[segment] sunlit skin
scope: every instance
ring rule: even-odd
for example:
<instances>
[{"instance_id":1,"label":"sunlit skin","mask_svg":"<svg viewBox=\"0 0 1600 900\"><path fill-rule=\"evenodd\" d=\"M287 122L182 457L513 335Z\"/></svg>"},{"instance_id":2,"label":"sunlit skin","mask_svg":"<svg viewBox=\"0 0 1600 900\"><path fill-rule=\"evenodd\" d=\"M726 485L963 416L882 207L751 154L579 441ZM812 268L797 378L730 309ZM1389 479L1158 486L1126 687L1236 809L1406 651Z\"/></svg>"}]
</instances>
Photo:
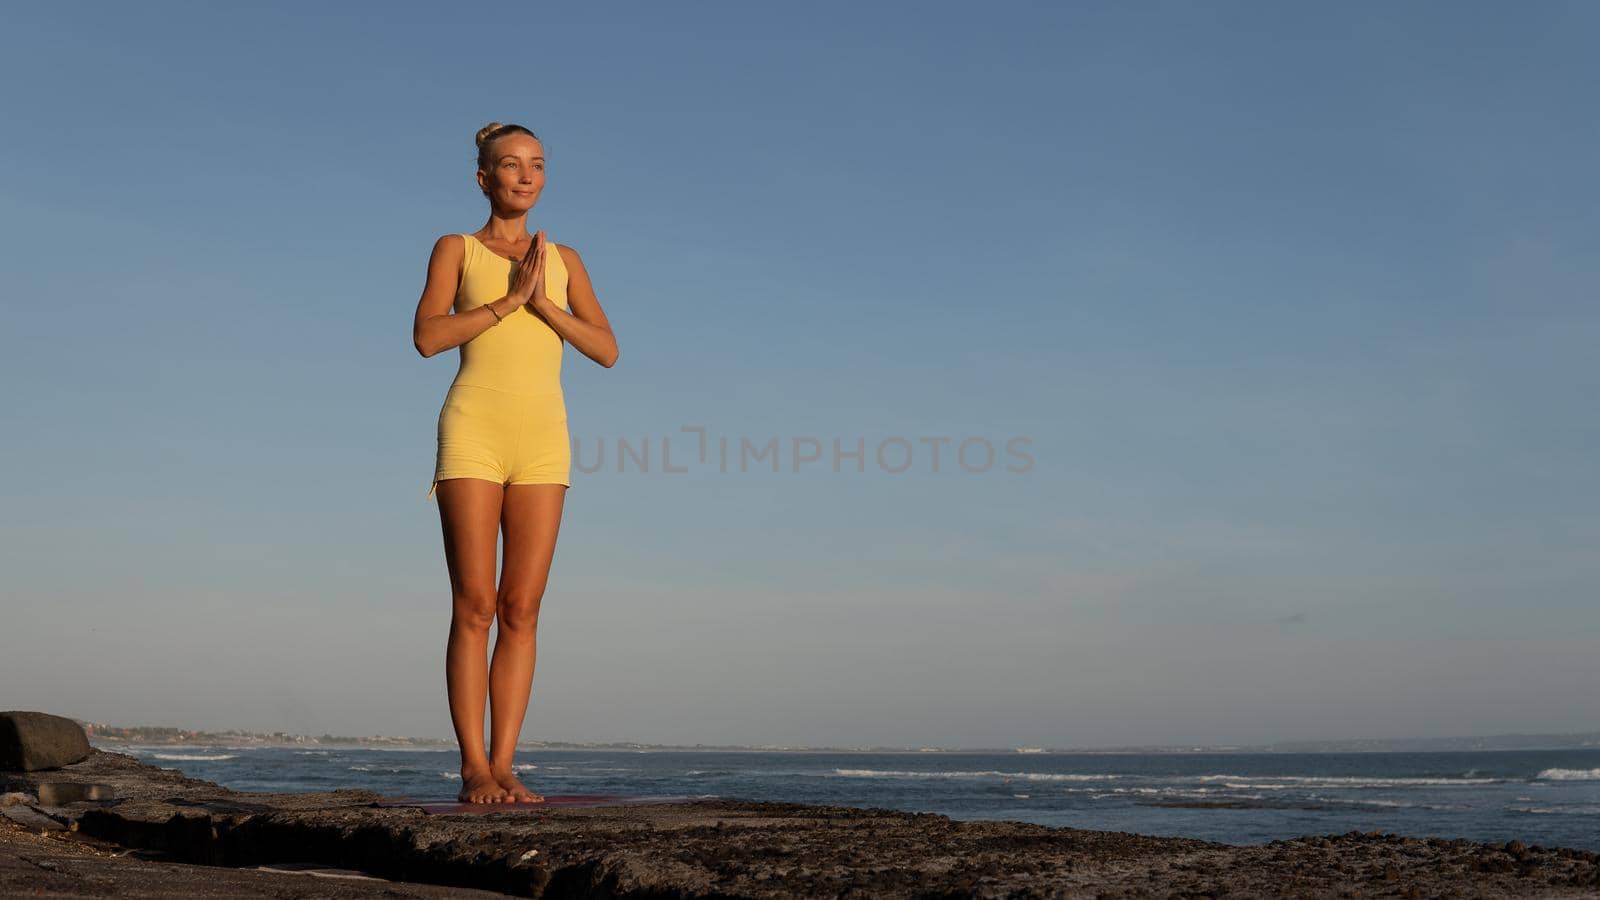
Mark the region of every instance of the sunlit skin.
<instances>
[{"instance_id":1,"label":"sunlit skin","mask_svg":"<svg viewBox=\"0 0 1600 900\"><path fill-rule=\"evenodd\" d=\"M515 777L512 760L528 706L537 654L537 621L561 522L566 486L558 484L503 485L485 479L453 478L439 481L436 487L452 594L452 613L446 655L446 678L451 718L462 753L460 800L477 803L540 802L544 800ZM523 133L496 138L490 152L491 171L478 170L477 178L491 205L489 220L475 235L494 253L519 260L535 253L533 266L518 266L509 294L490 304L502 317L525 303L573 348L608 369L619 358L616 340L576 250L544 241L544 232L528 233L527 216L545 186L545 158L541 142ZM494 315L477 309L456 316L452 310L465 250L463 239L451 233L435 243L414 326L414 347L426 358L461 345L495 323ZM568 312L544 295L544 259L553 246L568 270ZM502 531L504 568L496 585L496 542ZM499 623L491 661L487 659L489 626ZM484 745L485 700L489 705L491 734L487 751Z\"/></svg>"}]
</instances>

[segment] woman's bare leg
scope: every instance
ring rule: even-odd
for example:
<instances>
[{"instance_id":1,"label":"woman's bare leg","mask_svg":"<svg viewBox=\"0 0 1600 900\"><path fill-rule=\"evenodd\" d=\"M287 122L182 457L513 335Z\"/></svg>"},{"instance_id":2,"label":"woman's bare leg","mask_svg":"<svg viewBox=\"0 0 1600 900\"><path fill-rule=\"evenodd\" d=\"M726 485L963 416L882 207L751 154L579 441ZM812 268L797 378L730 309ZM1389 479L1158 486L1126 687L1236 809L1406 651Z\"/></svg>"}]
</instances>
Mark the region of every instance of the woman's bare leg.
<instances>
[{"instance_id":1,"label":"woman's bare leg","mask_svg":"<svg viewBox=\"0 0 1600 900\"><path fill-rule=\"evenodd\" d=\"M439 481L436 489L452 592L452 613L446 655L446 673L450 712L461 753L462 787L457 799L477 803L506 801L510 796L495 778L484 745L485 704L488 680L487 649L489 629L495 618L496 590L495 586L496 548L504 486L484 479L454 478Z\"/></svg>"},{"instance_id":2,"label":"woman's bare leg","mask_svg":"<svg viewBox=\"0 0 1600 900\"><path fill-rule=\"evenodd\" d=\"M557 484L506 485L501 522L504 533L504 566L497 599L498 628L490 672L491 735L490 760L492 774L513 801L537 802L545 799L522 784L513 773L514 751L527 711L536 661L537 624L541 600L547 583L562 514L566 486Z\"/></svg>"}]
</instances>

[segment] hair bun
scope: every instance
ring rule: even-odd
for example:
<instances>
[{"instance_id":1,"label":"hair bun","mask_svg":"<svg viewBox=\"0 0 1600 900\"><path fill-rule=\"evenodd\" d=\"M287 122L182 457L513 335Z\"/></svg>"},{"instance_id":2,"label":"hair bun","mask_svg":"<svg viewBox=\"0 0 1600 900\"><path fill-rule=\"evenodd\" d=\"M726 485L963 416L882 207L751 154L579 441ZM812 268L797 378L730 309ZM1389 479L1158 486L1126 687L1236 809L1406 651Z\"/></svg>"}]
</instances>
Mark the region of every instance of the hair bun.
<instances>
[{"instance_id":1,"label":"hair bun","mask_svg":"<svg viewBox=\"0 0 1600 900\"><path fill-rule=\"evenodd\" d=\"M481 148L484 144L487 137L495 131L503 127L503 123L495 122L491 122L479 130L476 135L475 140L476 145Z\"/></svg>"}]
</instances>

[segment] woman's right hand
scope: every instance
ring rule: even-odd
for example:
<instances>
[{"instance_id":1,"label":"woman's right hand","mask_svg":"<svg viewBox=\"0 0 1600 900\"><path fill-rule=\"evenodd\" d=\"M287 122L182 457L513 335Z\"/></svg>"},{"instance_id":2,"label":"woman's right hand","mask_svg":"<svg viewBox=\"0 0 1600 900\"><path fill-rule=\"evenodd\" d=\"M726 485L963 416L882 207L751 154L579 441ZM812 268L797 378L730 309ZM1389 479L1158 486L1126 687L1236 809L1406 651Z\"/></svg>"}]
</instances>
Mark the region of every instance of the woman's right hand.
<instances>
[{"instance_id":1,"label":"woman's right hand","mask_svg":"<svg viewBox=\"0 0 1600 900\"><path fill-rule=\"evenodd\" d=\"M541 229L535 233L534 238L527 253L517 265L507 295L517 300L519 306L532 302L534 294L543 277L543 262L542 251L545 239L545 232Z\"/></svg>"}]
</instances>

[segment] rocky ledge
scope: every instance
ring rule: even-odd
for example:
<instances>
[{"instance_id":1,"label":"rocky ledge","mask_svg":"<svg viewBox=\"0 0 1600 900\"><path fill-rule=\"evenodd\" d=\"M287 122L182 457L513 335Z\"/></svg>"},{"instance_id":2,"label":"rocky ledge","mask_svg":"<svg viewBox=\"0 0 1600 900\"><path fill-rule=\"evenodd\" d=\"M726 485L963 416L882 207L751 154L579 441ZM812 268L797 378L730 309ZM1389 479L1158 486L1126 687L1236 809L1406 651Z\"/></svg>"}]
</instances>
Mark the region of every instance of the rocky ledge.
<instances>
[{"instance_id":1,"label":"rocky ledge","mask_svg":"<svg viewBox=\"0 0 1600 900\"><path fill-rule=\"evenodd\" d=\"M0 773L7 802L0 825L70 841L104 842L171 862L240 868L321 866L395 881L548 898L1009 897L1594 897L1600 890L1600 854L1580 850L1353 832L1240 847L1204 841L1003 822L961 822L936 814L764 802L710 800L581 807L525 805L485 812L435 814L365 790L299 794L237 792L117 753L96 750L80 762L47 771ZM9 891L25 888L8 873L3 885ZM104 893L119 893L113 876Z\"/></svg>"}]
</instances>

